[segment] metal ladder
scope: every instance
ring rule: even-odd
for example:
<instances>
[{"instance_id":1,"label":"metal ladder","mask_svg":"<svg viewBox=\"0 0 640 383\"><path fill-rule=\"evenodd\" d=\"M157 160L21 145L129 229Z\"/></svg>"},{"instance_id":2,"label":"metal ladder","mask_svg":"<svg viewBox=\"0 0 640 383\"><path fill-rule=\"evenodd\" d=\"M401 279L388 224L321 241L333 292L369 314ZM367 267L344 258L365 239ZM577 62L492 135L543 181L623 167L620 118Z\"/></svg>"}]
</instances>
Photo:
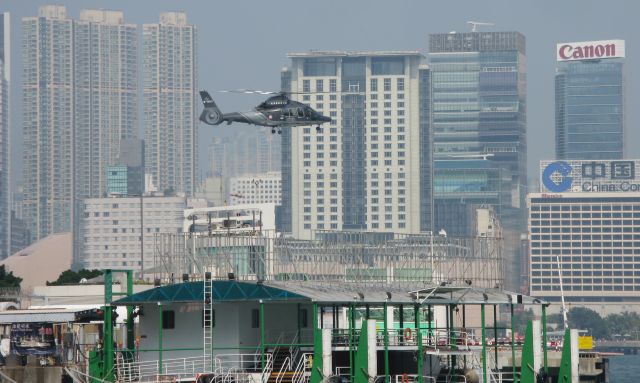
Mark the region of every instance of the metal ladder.
<instances>
[{"instance_id":1,"label":"metal ladder","mask_svg":"<svg viewBox=\"0 0 640 383\"><path fill-rule=\"evenodd\" d=\"M213 338L213 281L210 276L205 274L205 278L203 278L203 325L203 367L207 370L213 371L213 356L212 352Z\"/></svg>"}]
</instances>

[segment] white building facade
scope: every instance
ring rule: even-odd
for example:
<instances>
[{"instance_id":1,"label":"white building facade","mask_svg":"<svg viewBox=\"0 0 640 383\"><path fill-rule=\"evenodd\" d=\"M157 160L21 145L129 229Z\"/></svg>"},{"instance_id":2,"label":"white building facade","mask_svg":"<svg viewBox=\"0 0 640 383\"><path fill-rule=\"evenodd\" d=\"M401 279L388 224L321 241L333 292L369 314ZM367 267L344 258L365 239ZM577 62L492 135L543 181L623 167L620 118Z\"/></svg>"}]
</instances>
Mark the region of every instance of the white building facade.
<instances>
[{"instance_id":1,"label":"white building facade","mask_svg":"<svg viewBox=\"0 0 640 383\"><path fill-rule=\"evenodd\" d=\"M196 117L197 71L197 43L195 26L188 24L186 14L182 12L161 13L159 24L143 24L143 68L144 76L143 85L145 137L145 163L147 170L152 176L153 182L160 191L171 190L193 195L195 184L195 164L197 152L196 137Z\"/></svg>"},{"instance_id":2,"label":"white building facade","mask_svg":"<svg viewBox=\"0 0 640 383\"><path fill-rule=\"evenodd\" d=\"M543 161L541 167L541 193L533 193L528 195L529 274L530 292L532 296L540 297L553 302L559 302L561 294L560 283L561 278L566 301L571 305L589 306L603 315L627 310L640 312L640 179L636 172L638 160L620 160L608 161L574 160L570 161Z\"/></svg>"},{"instance_id":3,"label":"white building facade","mask_svg":"<svg viewBox=\"0 0 640 383\"><path fill-rule=\"evenodd\" d=\"M230 205L264 203L272 203L280 206L282 198L281 177L281 172L272 172L264 174L257 174L253 176L234 177L230 179L230 188L229 201Z\"/></svg>"},{"instance_id":4,"label":"white building facade","mask_svg":"<svg viewBox=\"0 0 640 383\"><path fill-rule=\"evenodd\" d=\"M187 201L185 197L127 197L115 198L93 198L84 200L83 213L80 223L81 246L80 259L76 260L82 267L90 269L132 269L136 271L153 267L154 263L155 240L156 236L162 233L181 233L183 224L183 213L187 206Z\"/></svg>"},{"instance_id":5,"label":"white building facade","mask_svg":"<svg viewBox=\"0 0 640 383\"><path fill-rule=\"evenodd\" d=\"M283 130L282 141L283 213L284 217L283 230L290 231L297 238L311 238L313 230L339 230L348 229L405 233L415 233L431 229L432 189L430 119L428 100L430 92L429 69L423 65L424 58L419 52L312 52L288 54L292 66L282 72L282 90L296 92L296 99L309 105L319 112L332 118L331 123L325 124L318 133L314 127L302 127Z\"/></svg>"}]
</instances>

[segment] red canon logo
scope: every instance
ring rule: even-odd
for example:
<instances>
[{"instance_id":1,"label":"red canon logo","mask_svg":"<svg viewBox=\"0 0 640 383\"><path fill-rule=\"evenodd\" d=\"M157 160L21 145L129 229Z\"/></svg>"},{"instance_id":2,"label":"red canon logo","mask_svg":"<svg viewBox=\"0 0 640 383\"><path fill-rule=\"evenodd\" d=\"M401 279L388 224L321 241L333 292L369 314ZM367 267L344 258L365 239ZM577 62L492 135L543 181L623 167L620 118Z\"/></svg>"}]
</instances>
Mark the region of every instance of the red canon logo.
<instances>
[{"instance_id":1,"label":"red canon logo","mask_svg":"<svg viewBox=\"0 0 640 383\"><path fill-rule=\"evenodd\" d=\"M560 46L559 51L559 55L561 58L566 60L571 59L592 59L606 57L614 57L616 54L616 45L612 43L613 44L597 45L574 46L567 44Z\"/></svg>"}]
</instances>

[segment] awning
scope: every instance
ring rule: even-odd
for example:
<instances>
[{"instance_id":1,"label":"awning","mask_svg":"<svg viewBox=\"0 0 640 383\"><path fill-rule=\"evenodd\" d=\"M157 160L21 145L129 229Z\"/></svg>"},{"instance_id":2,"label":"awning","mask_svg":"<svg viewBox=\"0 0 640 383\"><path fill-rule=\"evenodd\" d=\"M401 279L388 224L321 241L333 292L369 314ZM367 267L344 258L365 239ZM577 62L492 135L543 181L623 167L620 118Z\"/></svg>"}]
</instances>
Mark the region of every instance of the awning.
<instances>
[{"instance_id":1,"label":"awning","mask_svg":"<svg viewBox=\"0 0 640 383\"><path fill-rule=\"evenodd\" d=\"M293 300L302 301L308 301L309 298L283 289L272 287L259 283L251 283L235 281L219 281L213 281L213 302L246 301L289 301ZM202 281L197 282L186 282L163 286L158 287L125 297L114 302L115 305L131 305L154 302L204 302L204 285Z\"/></svg>"},{"instance_id":2,"label":"awning","mask_svg":"<svg viewBox=\"0 0 640 383\"><path fill-rule=\"evenodd\" d=\"M499 289L489 289L466 286L431 286L417 290L403 289L398 286L368 286L364 288L352 283L339 283L325 284L312 281L266 281L261 283L239 281L213 280L213 302L264 301L281 301L314 302L322 305L377 304L381 305L385 303L392 305L405 304L439 305L452 304L517 304L534 305L547 303L538 299ZM157 287L117 300L114 305L132 305L156 302L195 302L202 303L204 299L204 285L202 281L192 281Z\"/></svg>"},{"instance_id":3,"label":"awning","mask_svg":"<svg viewBox=\"0 0 640 383\"><path fill-rule=\"evenodd\" d=\"M74 310L72 309L39 309L35 310L13 310L0 312L0 324L21 323L46 322L55 323L83 322L87 322L91 320L102 320L102 315L99 310L93 309Z\"/></svg>"}]
</instances>

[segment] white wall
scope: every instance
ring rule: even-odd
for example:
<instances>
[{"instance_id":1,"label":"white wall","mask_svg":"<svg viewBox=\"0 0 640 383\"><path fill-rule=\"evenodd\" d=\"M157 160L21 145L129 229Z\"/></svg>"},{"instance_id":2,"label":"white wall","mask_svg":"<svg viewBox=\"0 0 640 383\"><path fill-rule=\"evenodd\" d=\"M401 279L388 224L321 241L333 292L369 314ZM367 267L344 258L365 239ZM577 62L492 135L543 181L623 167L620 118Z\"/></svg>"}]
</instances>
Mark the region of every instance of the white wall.
<instances>
[{"instance_id":1,"label":"white wall","mask_svg":"<svg viewBox=\"0 0 640 383\"><path fill-rule=\"evenodd\" d=\"M259 310L259 303L250 302L232 303L226 303L214 304L215 316L215 327L213 331L214 347L224 348L213 352L219 354L255 353L260 344L260 328L252 328L252 309ZM163 304L162 310L175 310L175 329L163 329L163 348L202 348L203 344L202 311L203 307L201 303L181 304ZM265 334L267 343L274 343L282 332L289 334L288 343L297 329L297 303L273 303L265 302ZM157 303L144 305L139 327L140 349L159 349L158 337L159 311ZM198 356L202 356L202 350L193 350L189 351L163 351L163 359L180 358ZM140 360L157 360L159 356L158 352L140 352ZM312 325L312 305L300 305L308 310L308 330ZM231 349L234 347L250 347L247 349Z\"/></svg>"}]
</instances>

